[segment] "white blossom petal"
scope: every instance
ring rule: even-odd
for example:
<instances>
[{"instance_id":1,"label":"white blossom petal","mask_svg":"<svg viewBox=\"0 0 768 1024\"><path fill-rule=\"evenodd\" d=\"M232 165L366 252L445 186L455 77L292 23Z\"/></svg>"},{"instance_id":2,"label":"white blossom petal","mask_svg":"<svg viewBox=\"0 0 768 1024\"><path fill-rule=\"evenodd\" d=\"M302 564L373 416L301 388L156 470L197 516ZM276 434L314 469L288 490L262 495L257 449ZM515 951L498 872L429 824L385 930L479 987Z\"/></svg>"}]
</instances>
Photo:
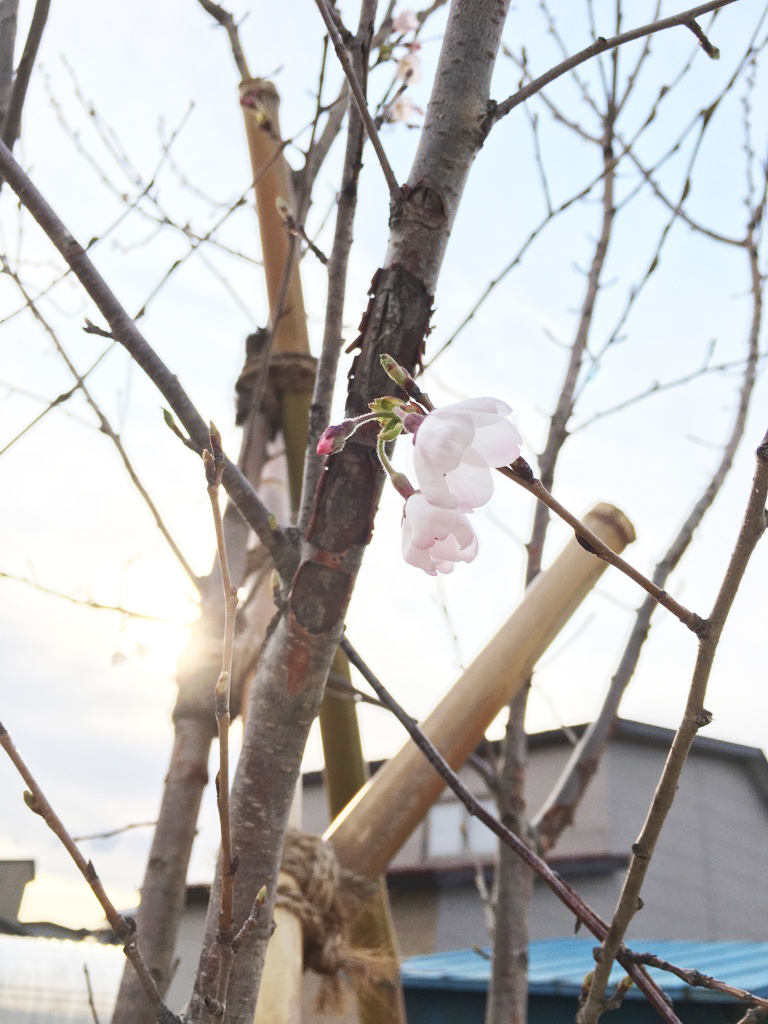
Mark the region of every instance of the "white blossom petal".
<instances>
[{"instance_id":1,"label":"white blossom petal","mask_svg":"<svg viewBox=\"0 0 768 1024\"><path fill-rule=\"evenodd\" d=\"M431 575L451 573L456 561L470 562L476 557L478 550L477 538L466 516L459 512L436 507L428 503L422 494L417 492L407 499L404 509L402 524L402 547L404 559L410 564L425 571Z\"/></svg>"},{"instance_id":2,"label":"white blossom petal","mask_svg":"<svg viewBox=\"0 0 768 1024\"><path fill-rule=\"evenodd\" d=\"M414 53L408 53L399 60L397 65L395 74L397 79L407 84L414 85L418 83L421 79L421 62L419 56Z\"/></svg>"},{"instance_id":3,"label":"white blossom petal","mask_svg":"<svg viewBox=\"0 0 768 1024\"><path fill-rule=\"evenodd\" d=\"M407 9L402 11L394 17L392 24L392 31L399 34L417 30L420 23L418 17L412 9Z\"/></svg>"},{"instance_id":4,"label":"white blossom petal","mask_svg":"<svg viewBox=\"0 0 768 1024\"><path fill-rule=\"evenodd\" d=\"M414 439L414 467L421 491L430 503L446 509L456 509L466 512L485 504L491 497L493 490L492 468L509 464L520 455L521 437L505 417L512 411L507 404L495 398L484 397L461 401L431 412L420 425Z\"/></svg>"}]
</instances>

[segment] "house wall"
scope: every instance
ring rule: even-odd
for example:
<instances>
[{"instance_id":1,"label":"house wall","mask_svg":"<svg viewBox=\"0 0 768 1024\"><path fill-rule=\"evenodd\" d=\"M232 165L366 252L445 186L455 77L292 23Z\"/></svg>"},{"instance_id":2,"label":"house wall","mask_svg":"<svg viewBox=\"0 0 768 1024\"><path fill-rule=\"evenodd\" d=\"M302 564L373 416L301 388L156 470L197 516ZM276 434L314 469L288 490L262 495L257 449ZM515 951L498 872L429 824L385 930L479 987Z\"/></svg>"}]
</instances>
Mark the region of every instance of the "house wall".
<instances>
[{"instance_id":1,"label":"house wall","mask_svg":"<svg viewBox=\"0 0 768 1024\"><path fill-rule=\"evenodd\" d=\"M17 921L18 913L26 884L34 879L34 860L6 860L0 862L0 918L10 921Z\"/></svg>"},{"instance_id":2,"label":"house wall","mask_svg":"<svg viewBox=\"0 0 768 1024\"><path fill-rule=\"evenodd\" d=\"M704 939L767 939L768 876L761 851L768 845L768 810L762 793L751 777L748 759L734 754L727 745L703 743L693 748L681 780L680 788L649 871L643 894L644 908L634 920L629 936ZM392 862L391 891L396 926L405 955L488 944L489 934L482 903L470 876L461 884L447 882L440 871L428 871L421 890L414 874L407 892L398 887L398 872L487 863L495 854L495 838L468 814L447 790ZM555 854L567 858L609 854L628 856L641 828L668 750L658 736L615 736L578 809L575 823L564 832ZM532 744L526 790L529 813L537 811L566 765L571 749L565 742L540 747ZM536 882L530 921L531 938L550 938L571 934L572 916L544 886ZM620 893L624 872L617 867L597 875L566 878L602 917L610 918ZM322 832L328 824L328 817L321 785L305 786L304 809L307 830ZM489 796L475 771L464 769L460 776L484 802Z\"/></svg>"},{"instance_id":3,"label":"house wall","mask_svg":"<svg viewBox=\"0 0 768 1024\"><path fill-rule=\"evenodd\" d=\"M768 847L768 825L766 807L756 786L752 785L743 761L727 757L693 749L685 766L678 791L649 869L643 892L644 909L635 917L629 935L700 939L742 939L765 940L768 936L768 875L765 852ZM610 747L602 773L611 780L609 799L614 851L629 850L640 830L665 757L664 748L620 740Z\"/></svg>"}]
</instances>

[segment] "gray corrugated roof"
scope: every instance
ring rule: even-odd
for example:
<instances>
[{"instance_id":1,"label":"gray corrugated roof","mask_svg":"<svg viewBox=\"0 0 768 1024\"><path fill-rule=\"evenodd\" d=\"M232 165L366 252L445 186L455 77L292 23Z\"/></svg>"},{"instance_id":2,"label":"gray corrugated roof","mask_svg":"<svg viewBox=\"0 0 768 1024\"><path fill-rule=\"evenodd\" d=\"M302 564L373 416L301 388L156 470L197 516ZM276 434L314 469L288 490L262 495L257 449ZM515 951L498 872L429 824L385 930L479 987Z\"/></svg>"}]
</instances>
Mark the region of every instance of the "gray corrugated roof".
<instances>
[{"instance_id":1,"label":"gray corrugated roof","mask_svg":"<svg viewBox=\"0 0 768 1024\"><path fill-rule=\"evenodd\" d=\"M631 943L635 951L650 952L679 967L696 969L730 985L768 998L768 942L729 941L715 942L676 940L636 940ZM578 996L584 978L594 967L592 951L596 944L594 939L564 938L533 941L530 946L529 990L532 995ZM402 979L405 987L471 991L483 991L488 987L491 965L487 951L464 950L409 958L402 964ZM700 988L691 988L675 976L663 971L651 969L652 976L672 999L729 1000L727 996ZM611 984L615 986L625 974L617 965L611 975ZM627 997L645 998L632 988Z\"/></svg>"}]
</instances>

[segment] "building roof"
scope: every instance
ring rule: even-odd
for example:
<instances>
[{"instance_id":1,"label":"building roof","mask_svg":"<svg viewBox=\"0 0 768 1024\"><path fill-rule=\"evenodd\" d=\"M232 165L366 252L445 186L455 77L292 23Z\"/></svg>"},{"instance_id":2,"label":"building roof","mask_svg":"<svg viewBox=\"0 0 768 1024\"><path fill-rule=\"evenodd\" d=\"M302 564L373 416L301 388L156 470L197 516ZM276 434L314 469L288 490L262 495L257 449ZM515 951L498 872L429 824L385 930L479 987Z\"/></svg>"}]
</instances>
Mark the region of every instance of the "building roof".
<instances>
[{"instance_id":1,"label":"building roof","mask_svg":"<svg viewBox=\"0 0 768 1024\"><path fill-rule=\"evenodd\" d=\"M650 952L679 967L696 969L721 981L764 998L768 997L768 942L731 941L715 942L679 940L637 940L632 943L633 950ZM532 941L529 950L529 990L532 995L578 997L585 976L595 967L592 952L597 940L586 938L562 938ZM456 991L485 991L489 983L491 964L488 950L463 950L454 952L412 957L403 962L401 972L404 987ZM702 988L693 988L672 974L651 968L650 973L671 1000L732 1001L731 997ZM615 987L625 974L618 964L611 973L610 984ZM626 998L645 998L642 994L632 987Z\"/></svg>"}]
</instances>

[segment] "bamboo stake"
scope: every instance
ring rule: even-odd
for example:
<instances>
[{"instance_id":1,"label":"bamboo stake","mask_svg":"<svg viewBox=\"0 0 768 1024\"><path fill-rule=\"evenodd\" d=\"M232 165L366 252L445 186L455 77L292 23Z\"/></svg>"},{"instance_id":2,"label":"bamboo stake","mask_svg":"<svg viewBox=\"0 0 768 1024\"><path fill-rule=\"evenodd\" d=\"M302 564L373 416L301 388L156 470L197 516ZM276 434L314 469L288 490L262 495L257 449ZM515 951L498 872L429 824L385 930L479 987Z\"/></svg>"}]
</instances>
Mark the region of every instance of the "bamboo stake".
<instances>
[{"instance_id":1,"label":"bamboo stake","mask_svg":"<svg viewBox=\"0 0 768 1024\"><path fill-rule=\"evenodd\" d=\"M296 210L290 169L284 158L279 121L279 94L272 83L261 79L247 79L239 85L254 182L268 297L273 319L272 350L282 353L310 354L309 343L300 277L291 238L277 208L284 203L292 211ZM296 977L295 963L301 963L302 939L299 921L290 911L277 907L275 911L276 930L268 948L255 1019L259 1024L296 1024L300 1019L300 976ZM339 782L340 791L332 800L332 813L337 813L366 781L367 776L354 705L325 697L320 716L328 777ZM280 422L285 442L292 509L298 510L306 447L311 393L282 391ZM382 949L397 957L396 941L384 880L352 934L353 942L365 948ZM361 1019L367 1024L404 1024L405 1020L401 990L377 991L370 999L361 995ZM345 658L338 654L333 670L349 673ZM291 268L288 282L285 278L287 266Z\"/></svg>"},{"instance_id":2,"label":"bamboo stake","mask_svg":"<svg viewBox=\"0 0 768 1024\"><path fill-rule=\"evenodd\" d=\"M369 775L362 749L355 704L326 690L319 718L324 751L333 751L333 756L326 756L325 784L327 800L332 820L336 817L367 782ZM381 950L399 964L400 956L385 878L378 877L377 889L352 927L350 941L353 947ZM361 1024L405 1024L405 1009L402 987L398 985L378 986L370 992L362 990L357 994ZM337 651L331 671L351 681L349 663L341 651Z\"/></svg>"},{"instance_id":3,"label":"bamboo stake","mask_svg":"<svg viewBox=\"0 0 768 1024\"><path fill-rule=\"evenodd\" d=\"M300 1024L302 1015L303 965L303 945L302 926L298 917L288 910L278 906L274 910L275 931L267 947L264 966L254 1019L255 1024ZM297 788L289 820L290 827L300 828L302 815L302 789ZM278 884L283 888L298 890L298 886L291 876L282 872L278 875Z\"/></svg>"},{"instance_id":4,"label":"bamboo stake","mask_svg":"<svg viewBox=\"0 0 768 1024\"><path fill-rule=\"evenodd\" d=\"M246 79L239 87L255 187L256 201L269 306L275 319L272 343L274 352L308 354L310 350L301 282L292 239L278 210L278 202L287 203L291 210L295 209L291 171L284 158L278 117L279 95L273 83L260 79ZM292 507L297 508L300 497L311 393L285 390L281 397L281 426L286 443ZM285 288L284 276L290 265L290 277Z\"/></svg>"},{"instance_id":5,"label":"bamboo stake","mask_svg":"<svg viewBox=\"0 0 768 1024\"><path fill-rule=\"evenodd\" d=\"M529 587L521 604L421 726L424 732L455 771L460 768L475 749L491 722L522 686L540 657L603 573L607 563L588 553L573 538L548 570L539 574ZM378 772L328 829L324 838L331 841L342 864L372 879L381 874L438 797L445 785L414 744L410 741ZM583 520L605 542L619 553L636 538L632 524L617 508L599 503Z\"/></svg>"}]
</instances>

